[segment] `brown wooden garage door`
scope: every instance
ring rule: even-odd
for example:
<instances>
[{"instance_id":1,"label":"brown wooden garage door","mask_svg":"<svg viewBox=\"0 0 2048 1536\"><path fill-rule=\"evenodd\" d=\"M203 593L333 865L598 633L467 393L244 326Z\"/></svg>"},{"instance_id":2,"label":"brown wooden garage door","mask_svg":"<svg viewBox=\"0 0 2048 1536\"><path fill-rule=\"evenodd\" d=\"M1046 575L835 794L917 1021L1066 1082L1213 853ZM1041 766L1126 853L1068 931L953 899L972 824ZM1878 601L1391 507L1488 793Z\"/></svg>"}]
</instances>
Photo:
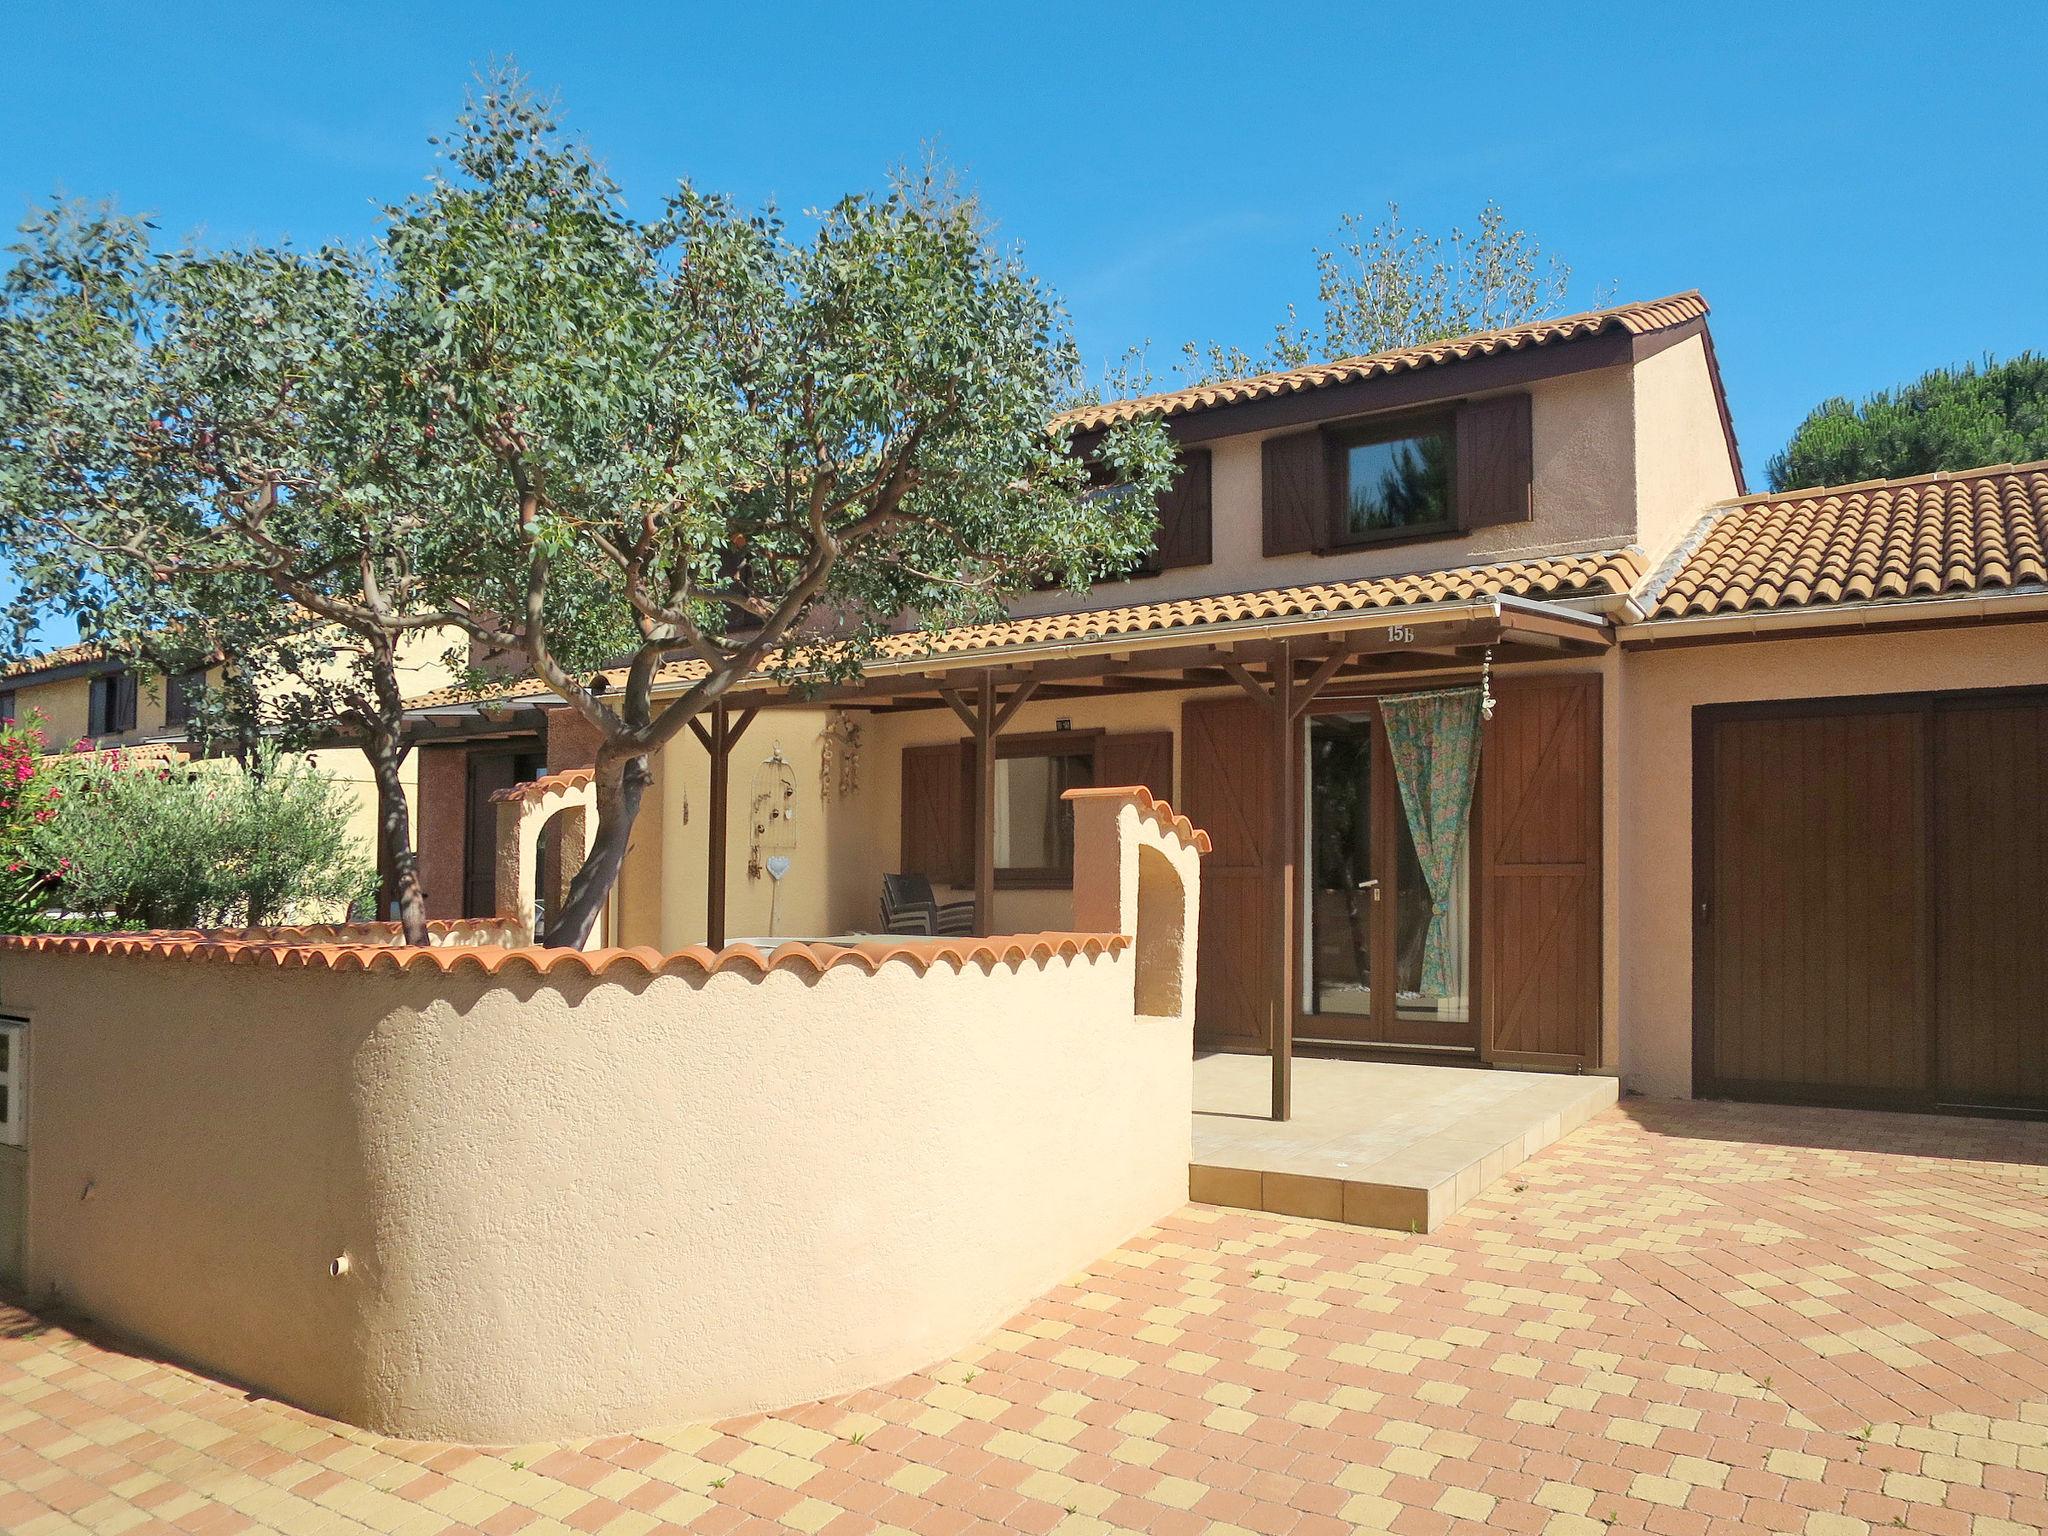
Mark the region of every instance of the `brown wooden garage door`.
<instances>
[{"instance_id":1,"label":"brown wooden garage door","mask_svg":"<svg viewBox=\"0 0 2048 1536\"><path fill-rule=\"evenodd\" d=\"M2048 696L2004 693L1899 697L1701 710L1696 727L1695 1087L1704 1096L1950 1108L2048 1109Z\"/></svg>"}]
</instances>

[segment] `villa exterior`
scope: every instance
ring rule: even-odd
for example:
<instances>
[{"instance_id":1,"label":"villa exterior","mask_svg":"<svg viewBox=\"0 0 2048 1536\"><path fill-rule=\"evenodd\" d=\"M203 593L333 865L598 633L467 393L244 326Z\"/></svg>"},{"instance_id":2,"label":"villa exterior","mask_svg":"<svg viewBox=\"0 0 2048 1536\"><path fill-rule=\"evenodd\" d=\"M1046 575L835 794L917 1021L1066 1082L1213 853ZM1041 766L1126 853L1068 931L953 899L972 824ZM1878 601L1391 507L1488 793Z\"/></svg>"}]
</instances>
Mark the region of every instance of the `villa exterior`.
<instances>
[{"instance_id":1,"label":"villa exterior","mask_svg":"<svg viewBox=\"0 0 2048 1536\"><path fill-rule=\"evenodd\" d=\"M983 935L1072 926L1070 787L1141 784L1210 831L1196 1021L1197 1048L1288 1056L1296 1048L1618 1075L1635 1091L1926 1107L2048 1108L2048 917L2048 466L2017 466L1772 496L1747 493L1701 296L1692 292L1393 352L1082 409L1070 419L1080 451L1120 418L1161 418L1182 452L1153 557L1127 580L1019 600L1007 622L891 639L860 682L801 695L767 682L743 688L662 753L599 942L655 948L875 931L884 874L922 876ZM595 734L532 682L484 699L422 676L410 775L429 916L450 921L499 913L499 811L512 787L592 762ZM146 722L104 658L63 653L10 676L12 702L107 745L169 738L174 690L150 690ZM544 893L576 861L532 828Z\"/></svg>"}]
</instances>

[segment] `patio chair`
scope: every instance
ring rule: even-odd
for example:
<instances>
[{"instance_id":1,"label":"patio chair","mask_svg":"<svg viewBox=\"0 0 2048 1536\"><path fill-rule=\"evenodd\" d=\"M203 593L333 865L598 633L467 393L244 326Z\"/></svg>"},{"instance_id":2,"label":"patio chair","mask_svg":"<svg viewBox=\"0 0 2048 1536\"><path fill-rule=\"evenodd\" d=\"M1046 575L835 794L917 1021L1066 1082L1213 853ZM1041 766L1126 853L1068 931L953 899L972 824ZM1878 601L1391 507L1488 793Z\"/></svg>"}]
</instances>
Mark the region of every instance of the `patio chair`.
<instances>
[{"instance_id":1,"label":"patio chair","mask_svg":"<svg viewBox=\"0 0 2048 1536\"><path fill-rule=\"evenodd\" d=\"M881 922L883 931L888 933L939 936L962 936L974 934L976 926L975 902L971 900L938 903L930 879L922 874L885 874L882 879Z\"/></svg>"}]
</instances>

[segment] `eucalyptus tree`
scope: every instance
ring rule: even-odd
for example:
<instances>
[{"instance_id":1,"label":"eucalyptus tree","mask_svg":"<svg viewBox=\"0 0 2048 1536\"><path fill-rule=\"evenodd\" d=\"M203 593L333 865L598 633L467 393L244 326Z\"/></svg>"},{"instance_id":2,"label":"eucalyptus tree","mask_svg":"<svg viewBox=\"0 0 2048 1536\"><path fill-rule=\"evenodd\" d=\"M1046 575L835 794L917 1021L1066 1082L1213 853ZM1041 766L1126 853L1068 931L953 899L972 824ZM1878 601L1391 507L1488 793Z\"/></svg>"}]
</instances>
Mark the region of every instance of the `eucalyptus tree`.
<instances>
[{"instance_id":1,"label":"eucalyptus tree","mask_svg":"<svg viewBox=\"0 0 2048 1536\"><path fill-rule=\"evenodd\" d=\"M1515 325L1563 310L1573 271L1523 229L1510 227L1501 206L1490 200L1480 210L1475 228L1453 227L1447 236L1404 226L1397 204L1388 203L1385 219L1371 221L1359 213L1343 214L1334 242L1314 248L1319 316L1305 323L1290 305L1269 346L1259 353L1220 343L1186 343L1179 371L1187 382L1202 382L1417 345L1478 331Z\"/></svg>"},{"instance_id":2,"label":"eucalyptus tree","mask_svg":"<svg viewBox=\"0 0 2048 1536\"><path fill-rule=\"evenodd\" d=\"M218 253L158 246L148 222L103 208L57 203L24 224L0 288L0 514L19 586L10 611L16 641L50 612L69 613L85 637L172 670L213 667L218 681L200 710L201 730L232 726L240 736L336 722L363 747L377 785L381 844L408 940L426 942L425 916L400 769L408 745L398 655L411 636L446 626L445 602L466 547L431 499L431 432L403 375L404 341L375 252L261 246Z\"/></svg>"},{"instance_id":3,"label":"eucalyptus tree","mask_svg":"<svg viewBox=\"0 0 2048 1536\"><path fill-rule=\"evenodd\" d=\"M1084 465L1053 420L1081 379L1061 307L1012 252L997 246L974 201L936 170L897 175L883 193L848 197L796 225L684 184L650 217L637 217L595 159L514 78L498 77L469 108L429 189L394 211L383 246L408 348L403 367L425 400L443 507L485 566L456 619L486 643L522 650L537 677L597 730L595 846L548 925L545 943L580 945L618 876L655 754L695 717L749 677L831 678L857 669L882 633L909 620L933 627L997 614L1005 598L1054 578L1076 585L1131 564L1149 545L1172 450L1157 422L1111 433Z\"/></svg>"}]
</instances>

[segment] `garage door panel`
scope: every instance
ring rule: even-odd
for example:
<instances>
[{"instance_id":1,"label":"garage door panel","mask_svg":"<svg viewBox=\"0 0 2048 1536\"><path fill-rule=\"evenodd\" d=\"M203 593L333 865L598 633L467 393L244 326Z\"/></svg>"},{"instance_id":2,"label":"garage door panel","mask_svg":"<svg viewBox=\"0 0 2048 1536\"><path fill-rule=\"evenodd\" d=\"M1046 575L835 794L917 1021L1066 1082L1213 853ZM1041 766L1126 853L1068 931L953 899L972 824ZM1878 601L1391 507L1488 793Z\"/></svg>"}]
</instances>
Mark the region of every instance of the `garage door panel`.
<instances>
[{"instance_id":1,"label":"garage door panel","mask_svg":"<svg viewBox=\"0 0 2048 1536\"><path fill-rule=\"evenodd\" d=\"M1943 710L1935 719L1937 870L1933 893L1938 972L1936 998L1938 1094L1945 1102L1991 1105L2048 1101L2048 880L2048 707L2026 706Z\"/></svg>"},{"instance_id":2,"label":"garage door panel","mask_svg":"<svg viewBox=\"0 0 2048 1536\"><path fill-rule=\"evenodd\" d=\"M1732 719L1718 722L1712 741L1713 886L1710 900L1712 1029L1707 1075L1721 1087L1762 1084L1829 1091L1827 1095L1912 1091L1925 1079L1928 1045L1923 992L1924 738L1918 713Z\"/></svg>"}]
</instances>

